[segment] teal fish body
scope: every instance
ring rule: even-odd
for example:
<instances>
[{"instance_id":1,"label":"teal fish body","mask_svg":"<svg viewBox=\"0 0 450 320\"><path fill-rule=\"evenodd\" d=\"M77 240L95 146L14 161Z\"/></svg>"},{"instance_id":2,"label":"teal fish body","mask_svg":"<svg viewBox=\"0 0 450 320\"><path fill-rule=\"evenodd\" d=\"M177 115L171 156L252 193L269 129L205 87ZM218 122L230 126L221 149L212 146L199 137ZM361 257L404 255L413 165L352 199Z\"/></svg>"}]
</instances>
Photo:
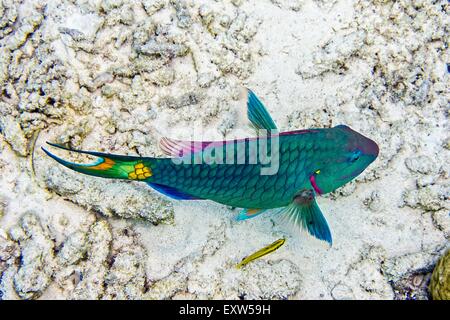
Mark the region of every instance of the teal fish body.
<instances>
[{"instance_id":1,"label":"teal fish body","mask_svg":"<svg viewBox=\"0 0 450 320\"><path fill-rule=\"evenodd\" d=\"M331 192L349 182L361 173L377 158L379 151L377 143L344 125L328 128L300 130L280 133L275 123L262 103L251 90L248 90L247 113L249 120L259 132L258 137L227 141L202 142L181 141L165 138L161 140L162 150L170 157L164 158L138 157L117 155L88 151L74 150L55 144L48 144L67 150L97 156L99 160L92 164L79 164L63 160L43 148L44 152L64 166L81 173L99 177L142 181L161 193L178 200L210 200L230 206L242 208L236 220L243 220L254 217L272 208L282 208L282 215L317 238L332 243L331 233L326 220L316 201L316 196Z\"/></svg>"},{"instance_id":2,"label":"teal fish body","mask_svg":"<svg viewBox=\"0 0 450 320\"><path fill-rule=\"evenodd\" d=\"M232 141L225 141L223 145L204 148L193 155L188 164L180 164L170 159L159 159L155 164L154 174L151 178L151 182L175 188L196 198L212 200L232 207L266 209L283 207L290 203L294 195L299 189L312 188L319 194L325 194L333 191L351 180L363 171L376 157L378 153L378 148L374 142L345 126L338 126L333 128L304 130L281 133L274 136ZM258 144L268 144L267 155L271 153L271 140L278 138L279 159L276 173L271 175L261 175L261 169L270 165L275 166L275 163L259 164L250 164L250 151L259 149ZM235 145L234 150L245 150L245 163L241 164L233 163L207 163L193 164L195 156L204 153L212 153L210 149L214 148L224 152L222 159L226 159L226 145L231 143ZM237 162L236 157L233 162Z\"/></svg>"}]
</instances>

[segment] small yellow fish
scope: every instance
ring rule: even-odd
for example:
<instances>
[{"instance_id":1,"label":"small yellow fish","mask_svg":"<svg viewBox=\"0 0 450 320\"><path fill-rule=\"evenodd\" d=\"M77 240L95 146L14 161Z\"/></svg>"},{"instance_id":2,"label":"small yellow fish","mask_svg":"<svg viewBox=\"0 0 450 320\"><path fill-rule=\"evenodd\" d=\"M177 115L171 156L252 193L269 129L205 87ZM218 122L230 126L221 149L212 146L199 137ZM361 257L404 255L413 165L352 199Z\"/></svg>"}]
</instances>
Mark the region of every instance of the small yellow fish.
<instances>
[{"instance_id":1,"label":"small yellow fish","mask_svg":"<svg viewBox=\"0 0 450 320\"><path fill-rule=\"evenodd\" d=\"M236 265L236 268L239 269L246 265L247 264L252 261L268 254L276 250L280 247L285 243L285 239L283 238L277 240L271 244L263 248L244 258L240 263Z\"/></svg>"}]
</instances>

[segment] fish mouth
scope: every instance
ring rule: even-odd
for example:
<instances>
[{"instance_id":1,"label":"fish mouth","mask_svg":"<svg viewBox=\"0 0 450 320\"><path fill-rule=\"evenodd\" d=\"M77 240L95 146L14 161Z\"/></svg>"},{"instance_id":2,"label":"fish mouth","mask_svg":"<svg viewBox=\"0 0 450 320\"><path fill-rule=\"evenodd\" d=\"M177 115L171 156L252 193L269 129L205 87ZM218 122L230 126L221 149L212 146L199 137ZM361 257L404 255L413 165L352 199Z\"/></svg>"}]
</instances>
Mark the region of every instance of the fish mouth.
<instances>
[{"instance_id":1,"label":"fish mouth","mask_svg":"<svg viewBox=\"0 0 450 320\"><path fill-rule=\"evenodd\" d=\"M363 169L358 169L354 171L349 174L343 176L337 179L341 181L344 180L348 180L349 178L352 179L359 175L360 174L365 170L365 166Z\"/></svg>"},{"instance_id":2,"label":"fish mouth","mask_svg":"<svg viewBox=\"0 0 450 320\"><path fill-rule=\"evenodd\" d=\"M360 148L364 154L369 155L373 157L373 159L376 159L378 156L379 152L379 148L376 142L366 137L362 144L361 142Z\"/></svg>"},{"instance_id":3,"label":"fish mouth","mask_svg":"<svg viewBox=\"0 0 450 320\"><path fill-rule=\"evenodd\" d=\"M337 127L349 133L350 133L350 138L351 144L350 142L349 147L352 151L355 147L362 151L363 154L373 157L373 160L378 157L379 153L379 147L376 142L356 131L355 131L349 127L344 125L337 126Z\"/></svg>"}]
</instances>

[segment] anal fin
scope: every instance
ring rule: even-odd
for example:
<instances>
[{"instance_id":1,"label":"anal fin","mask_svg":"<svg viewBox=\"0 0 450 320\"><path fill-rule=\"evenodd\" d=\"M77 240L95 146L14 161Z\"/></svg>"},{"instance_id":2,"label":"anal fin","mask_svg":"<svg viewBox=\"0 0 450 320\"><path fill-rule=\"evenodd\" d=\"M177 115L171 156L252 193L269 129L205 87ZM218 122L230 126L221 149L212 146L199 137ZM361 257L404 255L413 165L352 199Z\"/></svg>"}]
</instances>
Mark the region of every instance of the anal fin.
<instances>
[{"instance_id":1,"label":"anal fin","mask_svg":"<svg viewBox=\"0 0 450 320\"><path fill-rule=\"evenodd\" d=\"M175 188L166 186L160 184L154 183L147 183L148 185L157 191L173 199L180 200L202 200L202 199L191 195L181 191Z\"/></svg>"}]
</instances>

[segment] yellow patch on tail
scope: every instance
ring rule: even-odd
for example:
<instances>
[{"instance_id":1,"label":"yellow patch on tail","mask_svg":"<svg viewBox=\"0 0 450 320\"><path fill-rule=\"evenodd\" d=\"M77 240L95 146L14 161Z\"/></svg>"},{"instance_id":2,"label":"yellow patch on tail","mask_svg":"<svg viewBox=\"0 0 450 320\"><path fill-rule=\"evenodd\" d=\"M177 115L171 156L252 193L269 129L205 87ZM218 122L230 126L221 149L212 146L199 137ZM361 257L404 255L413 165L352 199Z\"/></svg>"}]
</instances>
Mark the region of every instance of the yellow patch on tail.
<instances>
[{"instance_id":1,"label":"yellow patch on tail","mask_svg":"<svg viewBox=\"0 0 450 320\"><path fill-rule=\"evenodd\" d=\"M152 176L152 172L150 168L143 165L145 164L142 163L138 163L134 165L134 171L129 173L128 176L129 179L136 180L143 180Z\"/></svg>"}]
</instances>

